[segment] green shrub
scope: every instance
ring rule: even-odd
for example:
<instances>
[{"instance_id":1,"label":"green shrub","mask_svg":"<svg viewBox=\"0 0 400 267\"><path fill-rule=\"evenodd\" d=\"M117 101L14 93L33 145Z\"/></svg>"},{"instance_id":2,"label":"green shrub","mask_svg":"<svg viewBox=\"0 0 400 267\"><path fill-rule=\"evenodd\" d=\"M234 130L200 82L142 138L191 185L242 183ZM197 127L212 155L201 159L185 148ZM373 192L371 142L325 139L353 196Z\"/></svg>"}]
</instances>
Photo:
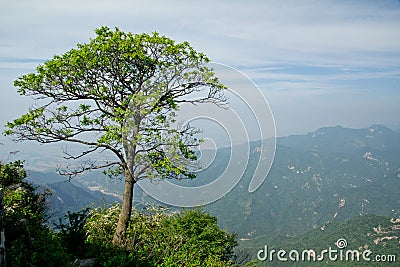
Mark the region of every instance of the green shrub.
<instances>
[{"instance_id":1,"label":"green shrub","mask_svg":"<svg viewBox=\"0 0 400 267\"><path fill-rule=\"evenodd\" d=\"M46 224L46 218L45 211L46 207L45 202L46 196L50 192L38 193L36 188L31 184L23 181L26 175L21 161L18 161L10 163L4 164L0 162L0 186L4 193L4 215L2 225L5 230L5 241L7 266L64 266L69 262L69 258L59 238L50 230Z\"/></svg>"},{"instance_id":2,"label":"green shrub","mask_svg":"<svg viewBox=\"0 0 400 267\"><path fill-rule=\"evenodd\" d=\"M124 236L122 245L118 247L111 246L111 242L118 219L120 208L119 204L107 209L95 209L90 215L85 225L87 236L87 243L91 247L93 256L97 256L102 266L220 266L230 266L230 260L233 256L233 249L236 245L235 235L226 232L218 227L216 218L199 210L186 210L180 213L168 213L165 209L150 207L142 212L133 209L130 224Z\"/></svg>"},{"instance_id":3,"label":"green shrub","mask_svg":"<svg viewBox=\"0 0 400 267\"><path fill-rule=\"evenodd\" d=\"M56 228L58 231L57 235L60 239L63 244L70 255L76 258L85 258L86 254L86 246L85 242L86 238L86 234L84 229L84 225L88 214L90 209L87 208L77 212L72 212L68 211L64 218L59 218L59 224L55 224Z\"/></svg>"}]
</instances>

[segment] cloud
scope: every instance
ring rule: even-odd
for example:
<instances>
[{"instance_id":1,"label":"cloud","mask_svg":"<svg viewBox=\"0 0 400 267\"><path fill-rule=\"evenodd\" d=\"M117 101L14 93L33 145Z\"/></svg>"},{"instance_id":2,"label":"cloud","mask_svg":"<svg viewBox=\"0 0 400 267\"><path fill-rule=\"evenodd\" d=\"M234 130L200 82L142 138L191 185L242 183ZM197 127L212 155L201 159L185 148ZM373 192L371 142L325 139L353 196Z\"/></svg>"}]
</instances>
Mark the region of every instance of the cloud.
<instances>
[{"instance_id":1,"label":"cloud","mask_svg":"<svg viewBox=\"0 0 400 267\"><path fill-rule=\"evenodd\" d=\"M117 26L123 30L139 33L157 31L178 41L188 40L196 49L205 53L214 61L234 66L252 78L272 100L272 106L279 110L282 103L289 101L290 105L284 107L295 113L300 110L304 116L319 116L318 123L324 119L324 115L331 114L334 104L329 100L358 96L340 105L350 105L342 110L349 110L356 107L364 111L363 105L370 104L378 94L392 100L387 103L381 118L396 117L387 115L391 107L396 111L395 102L399 100L398 88L400 53L400 1L336 1L332 0L244 1L230 0L214 1L193 1L173 0L169 1L119 0L112 1L76 0L63 1L43 0L21 0L16 1L1 1L0 9L0 73L12 68L17 73L22 73L21 69L30 69L56 54L61 54L94 36L93 30L102 25ZM9 70L3 83L10 87L14 78ZM324 101L316 107L312 96ZM291 124L289 116L283 119L287 125ZM342 111L336 118L345 118ZM380 109L376 108L377 118Z\"/></svg>"},{"instance_id":2,"label":"cloud","mask_svg":"<svg viewBox=\"0 0 400 267\"><path fill-rule=\"evenodd\" d=\"M101 25L118 26L125 30L136 32L157 30L179 40L189 40L199 49L204 51L217 61L238 65L268 63L273 66L282 62L299 62L303 64L313 64L352 66L364 66L374 64L386 66L397 64L400 53L399 45L400 41L400 10L398 2L394 1L283 1L253 1L249 2L235 1L167 1L60 1L40 0L36 1L22 0L2 4L2 11L0 32L3 37L1 42L2 56L9 53L27 57L42 56L50 57L55 53L61 53L79 42L86 42L93 33L93 29Z\"/></svg>"},{"instance_id":3,"label":"cloud","mask_svg":"<svg viewBox=\"0 0 400 267\"><path fill-rule=\"evenodd\" d=\"M374 64L383 65L397 65L396 61L387 53L391 53L399 57L400 27L398 3L389 1L386 7L374 2L361 2L357 4L337 1L317 1L295 2L285 1L284 3L267 1L262 3L256 1L240 5L236 2L225 9L229 9L229 17L223 12L218 12L220 16L211 11L211 15L204 19L185 18L185 23L201 36L208 36L207 42L224 46L223 57L227 54L234 55L229 61L234 62L241 62L245 64L255 64L265 62L272 64L301 62L301 64L324 65L362 66ZM209 47L204 43L204 47Z\"/></svg>"}]
</instances>

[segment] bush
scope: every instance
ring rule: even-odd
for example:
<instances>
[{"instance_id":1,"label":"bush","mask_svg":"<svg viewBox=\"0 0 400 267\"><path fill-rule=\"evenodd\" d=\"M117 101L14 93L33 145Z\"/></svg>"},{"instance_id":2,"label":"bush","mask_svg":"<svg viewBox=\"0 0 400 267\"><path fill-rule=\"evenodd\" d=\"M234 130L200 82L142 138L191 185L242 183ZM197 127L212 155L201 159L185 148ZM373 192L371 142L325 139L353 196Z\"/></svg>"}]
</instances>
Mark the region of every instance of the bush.
<instances>
[{"instance_id":1,"label":"bush","mask_svg":"<svg viewBox=\"0 0 400 267\"><path fill-rule=\"evenodd\" d=\"M124 236L122 245L118 247L111 246L111 242L116 226L121 206L117 205L110 208L93 210L84 226L87 234L87 242L90 247L94 256L98 257L99 261L102 266L205 266L230 266L230 260L233 256L233 249L236 245L235 235L226 232L218 227L216 218L199 210L186 210L180 213L168 213L165 209L151 207L141 212L133 210L130 224Z\"/></svg>"},{"instance_id":2,"label":"bush","mask_svg":"<svg viewBox=\"0 0 400 267\"><path fill-rule=\"evenodd\" d=\"M4 194L4 216L2 222L2 226L5 230L5 241L7 266L64 266L68 261L68 256L59 238L50 230L46 224L45 207L45 199L48 192L38 193L33 185L23 181L26 176L21 160L3 165L0 161L0 186L3 190Z\"/></svg>"},{"instance_id":3,"label":"bush","mask_svg":"<svg viewBox=\"0 0 400 267\"><path fill-rule=\"evenodd\" d=\"M86 238L86 234L84 229L84 225L88 214L90 209L87 208L77 212L72 212L68 211L64 218L59 218L59 224L55 224L56 228L58 231L57 235L61 241L64 245L68 253L72 256L78 258L84 258L86 255L86 246L85 242Z\"/></svg>"}]
</instances>

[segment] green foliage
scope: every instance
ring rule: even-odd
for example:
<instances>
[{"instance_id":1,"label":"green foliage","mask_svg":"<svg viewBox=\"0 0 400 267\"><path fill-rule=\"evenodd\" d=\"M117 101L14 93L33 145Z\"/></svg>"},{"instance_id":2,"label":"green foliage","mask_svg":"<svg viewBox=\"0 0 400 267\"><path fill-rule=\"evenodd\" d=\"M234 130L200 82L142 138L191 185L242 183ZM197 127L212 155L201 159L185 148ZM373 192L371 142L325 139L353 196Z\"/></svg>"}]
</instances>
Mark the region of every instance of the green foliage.
<instances>
[{"instance_id":1,"label":"green foliage","mask_svg":"<svg viewBox=\"0 0 400 267\"><path fill-rule=\"evenodd\" d=\"M214 257L218 257L223 260L228 260L232 258L233 254L232 248L237 244L234 241L234 235L228 235L225 231L221 231L218 227L216 218L198 210L187 210L181 214L167 218L164 222L166 226L171 227L171 231L184 236L186 238L184 246L186 251L196 251L196 257L205 260L210 254Z\"/></svg>"},{"instance_id":2,"label":"green foliage","mask_svg":"<svg viewBox=\"0 0 400 267\"><path fill-rule=\"evenodd\" d=\"M0 185L2 188L7 187L11 185L20 183L26 177L26 173L23 167L23 162L21 161L14 161L16 162L11 162L7 164L2 164L0 161Z\"/></svg>"},{"instance_id":3,"label":"green foliage","mask_svg":"<svg viewBox=\"0 0 400 267\"><path fill-rule=\"evenodd\" d=\"M56 229L60 230L57 234L58 238L59 237L69 253L75 257L80 258L84 258L86 253L86 245L85 247L86 234L84 229L84 225L90 208L87 208L77 212L67 212L67 215L63 218L59 218L59 224L56 224Z\"/></svg>"},{"instance_id":4,"label":"green foliage","mask_svg":"<svg viewBox=\"0 0 400 267\"><path fill-rule=\"evenodd\" d=\"M24 231L20 233L19 237L11 242L7 242L10 246L7 250L7 258L8 266L23 267L39 267L70 266L69 262L70 262L69 256L66 252L60 239L50 230L43 227L27 227ZM6 236L7 238L7 231Z\"/></svg>"},{"instance_id":5,"label":"green foliage","mask_svg":"<svg viewBox=\"0 0 400 267\"><path fill-rule=\"evenodd\" d=\"M119 205L106 209L99 209L92 211L85 225L87 233L87 242L92 249L94 255L98 256L102 266L230 266L233 255L233 248L236 244L234 234L229 234L218 227L216 218L198 210L187 210L181 213L168 213L165 209L150 207L142 212L133 209L130 224L123 238L122 246L118 247L111 246L111 242L118 219L120 208Z\"/></svg>"},{"instance_id":6,"label":"green foliage","mask_svg":"<svg viewBox=\"0 0 400 267\"><path fill-rule=\"evenodd\" d=\"M26 175L21 161L4 164L0 163L0 179L4 194L4 215L3 222L5 229L7 261L8 266L64 266L68 261L68 256L60 241L45 224L46 220L45 211L45 198L48 192L42 193L38 193L33 185L23 181Z\"/></svg>"},{"instance_id":7,"label":"green foliage","mask_svg":"<svg viewBox=\"0 0 400 267\"><path fill-rule=\"evenodd\" d=\"M11 130L16 127L24 125L28 125L36 128L37 131L40 132L43 130L41 127L37 127L39 126L35 120L43 114L44 110L44 108L40 108L36 109L31 109L28 113L21 116L20 118L16 119L13 122L9 122L5 125L10 129L7 131L5 131L5 135L10 135L14 132Z\"/></svg>"}]
</instances>

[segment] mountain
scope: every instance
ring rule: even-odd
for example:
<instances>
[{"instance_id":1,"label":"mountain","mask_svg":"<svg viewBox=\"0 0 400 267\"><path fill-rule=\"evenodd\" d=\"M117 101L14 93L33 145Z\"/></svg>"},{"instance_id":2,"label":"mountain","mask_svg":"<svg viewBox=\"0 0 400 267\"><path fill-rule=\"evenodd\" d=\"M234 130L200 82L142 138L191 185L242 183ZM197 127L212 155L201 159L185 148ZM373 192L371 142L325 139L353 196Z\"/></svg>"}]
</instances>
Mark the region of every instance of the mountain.
<instances>
[{"instance_id":1,"label":"mountain","mask_svg":"<svg viewBox=\"0 0 400 267\"><path fill-rule=\"evenodd\" d=\"M241 238L250 238L274 233L289 236L295 235L310 229L323 227L333 221L341 221L358 215L373 214L389 216L397 216L400 212L400 134L380 125L374 125L366 129L350 129L339 127L327 127L308 134L278 138L275 160L266 180L262 186L254 193L247 193L247 187L252 175L251 168L232 191L222 199L205 208L218 217L221 224L237 232ZM258 156L254 154L249 156L251 161ZM257 142L252 144L257 148Z\"/></svg>"},{"instance_id":2,"label":"mountain","mask_svg":"<svg viewBox=\"0 0 400 267\"><path fill-rule=\"evenodd\" d=\"M95 207L110 203L120 202L120 199L115 196L96 190L91 190L78 182L73 180L71 183L66 177L53 173L43 173L35 171L29 171L28 174L27 181L28 181L39 186L39 190L49 189L51 193L47 200L48 202L48 214L51 218L52 221L57 222L58 218L62 217L68 212L66 211L75 212L88 207Z\"/></svg>"},{"instance_id":3,"label":"mountain","mask_svg":"<svg viewBox=\"0 0 400 267\"><path fill-rule=\"evenodd\" d=\"M56 218L61 217L68 211L75 212L88 207L97 207L109 203L119 202L120 200L118 198L105 194L104 194L99 191L91 191L75 185L68 181L63 181L43 185L47 188L51 190L51 196L48 200L51 215Z\"/></svg>"},{"instance_id":4,"label":"mountain","mask_svg":"<svg viewBox=\"0 0 400 267\"><path fill-rule=\"evenodd\" d=\"M373 150L386 151L400 150L400 142L399 133L392 130L383 125L371 125L370 127L362 129L358 129L344 128L340 126L332 127L327 127L321 128L314 132L309 133L306 135L299 135L279 138L278 142L282 145L304 151L326 152L335 153L349 153L366 148Z\"/></svg>"}]
</instances>

